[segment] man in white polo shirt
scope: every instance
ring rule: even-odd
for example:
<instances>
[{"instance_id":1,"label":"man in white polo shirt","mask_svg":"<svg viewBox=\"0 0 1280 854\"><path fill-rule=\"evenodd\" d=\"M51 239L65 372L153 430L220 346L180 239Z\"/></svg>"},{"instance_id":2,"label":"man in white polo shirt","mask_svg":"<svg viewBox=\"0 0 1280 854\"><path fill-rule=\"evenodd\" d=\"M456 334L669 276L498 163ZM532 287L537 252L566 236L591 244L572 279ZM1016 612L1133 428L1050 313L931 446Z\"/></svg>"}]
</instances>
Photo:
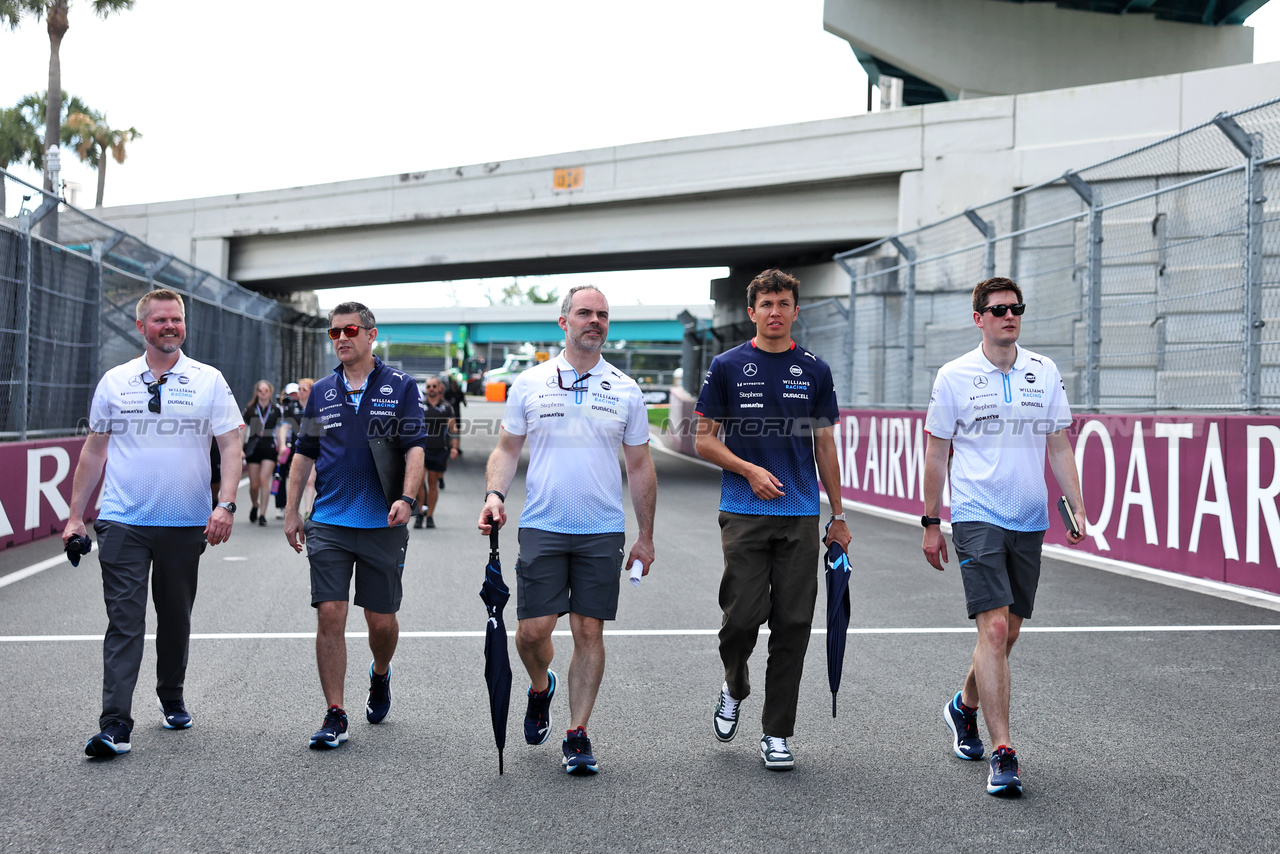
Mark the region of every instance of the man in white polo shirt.
<instances>
[{"instance_id":1,"label":"man in white polo shirt","mask_svg":"<svg viewBox=\"0 0 1280 854\"><path fill-rule=\"evenodd\" d=\"M108 623L103 645L104 675L100 732L86 743L86 755L108 758L131 750L131 705L143 654L149 575L156 609L157 696L165 729L186 729L193 725L183 697L192 608L196 592L199 559L206 545L218 545L230 537L241 470L238 432L243 423L234 396L219 371L185 356L180 349L185 339L185 310L181 295L165 289L146 293L136 305L136 323L146 345L144 355L108 371L98 384L91 405L89 429L74 476L69 516L62 540L87 534L84 519L87 504L105 469L101 508L95 522ZM219 502L210 513L210 439L216 440L221 453Z\"/></svg>"},{"instance_id":2,"label":"man in white polo shirt","mask_svg":"<svg viewBox=\"0 0 1280 854\"><path fill-rule=\"evenodd\" d=\"M1062 378L1053 360L1016 345L1025 306L1020 288L1010 279L998 277L979 282L972 295L973 319L983 336L979 347L940 368L935 381L925 425L929 437L925 454L923 551L930 565L941 571L948 558L939 518L950 451L955 450L950 472L952 533L966 595L968 616L976 621L979 636L962 689L943 707L944 720L952 734L952 751L961 759L980 760L985 750L977 730L976 714L980 699L989 736L994 744L986 791L999 795L1021 795L1022 782L1009 729L1009 654L1024 620L1031 617L1039 575L1042 541L1049 524L1047 488L1043 472L1046 454L1055 477L1077 518L1080 530L1068 536L1073 545L1083 541L1085 516L1077 470L1067 433L1071 416Z\"/></svg>"},{"instance_id":3,"label":"man in white polo shirt","mask_svg":"<svg viewBox=\"0 0 1280 854\"><path fill-rule=\"evenodd\" d=\"M487 491L478 526L484 534L506 522L505 495L515 475L525 439L531 444L525 503L520 518L517 576L517 649L531 677L524 728L527 744L544 744L551 730L550 705L557 686L557 674L549 669L554 653L551 636L560 616L568 612L575 647L569 670L570 725L562 745L564 770L573 774L592 774L598 770L586 728L603 674L605 657L603 623L616 617L620 570L640 560L646 575L654 558L653 527L657 481L648 446L648 419L638 384L600 357L609 323L608 303L599 289L589 285L571 288L562 303L559 325L567 334L563 353L520 374L509 392L499 441L487 464ZM625 525L618 449L623 448L629 488L640 531L624 563Z\"/></svg>"}]
</instances>

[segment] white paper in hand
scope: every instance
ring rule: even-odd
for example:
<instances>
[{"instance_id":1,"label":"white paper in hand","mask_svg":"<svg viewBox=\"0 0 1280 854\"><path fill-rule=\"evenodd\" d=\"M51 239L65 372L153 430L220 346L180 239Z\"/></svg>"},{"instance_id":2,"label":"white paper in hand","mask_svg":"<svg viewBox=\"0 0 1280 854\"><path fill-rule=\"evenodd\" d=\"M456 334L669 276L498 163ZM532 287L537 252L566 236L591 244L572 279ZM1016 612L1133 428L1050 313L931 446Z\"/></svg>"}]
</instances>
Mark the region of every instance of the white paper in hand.
<instances>
[{"instance_id":1,"label":"white paper in hand","mask_svg":"<svg viewBox=\"0 0 1280 854\"><path fill-rule=\"evenodd\" d=\"M640 585L644 567L642 562L637 558L633 563L630 572L630 582L633 587L637 587Z\"/></svg>"}]
</instances>

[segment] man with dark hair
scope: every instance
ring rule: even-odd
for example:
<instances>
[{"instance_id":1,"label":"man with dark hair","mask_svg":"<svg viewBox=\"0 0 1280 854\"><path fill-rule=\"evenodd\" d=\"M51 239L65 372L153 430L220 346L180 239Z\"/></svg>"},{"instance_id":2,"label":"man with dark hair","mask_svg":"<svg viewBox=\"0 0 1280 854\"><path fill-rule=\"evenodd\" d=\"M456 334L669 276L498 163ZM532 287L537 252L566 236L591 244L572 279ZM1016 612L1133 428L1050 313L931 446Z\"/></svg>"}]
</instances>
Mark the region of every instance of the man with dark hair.
<instances>
[{"instance_id":1,"label":"man with dark hair","mask_svg":"<svg viewBox=\"0 0 1280 854\"><path fill-rule=\"evenodd\" d=\"M423 476L423 413L416 383L410 375L391 369L372 354L377 334L374 314L361 303L346 302L329 311L330 335L339 364L330 375L316 381L308 398L290 477L284 534L298 553L306 546L311 572L312 605L317 611L316 654L322 690L328 707L322 726L309 740L311 749L337 748L348 739L348 718L343 706L347 655L345 631L353 570L355 578L354 604L364 609L373 658L365 717L372 725L382 722L392 706L391 663L398 641L403 567L408 535L406 524L417 500L414 496ZM315 507L304 525L298 511L299 500L313 468L317 471ZM382 483L393 478L401 483L401 495L392 501ZM402 455L404 473L388 471Z\"/></svg>"},{"instance_id":2,"label":"man with dark hair","mask_svg":"<svg viewBox=\"0 0 1280 854\"><path fill-rule=\"evenodd\" d=\"M586 730L606 664L602 626L617 616L620 569L639 561L646 575L654 559L653 528L657 481L650 453L647 415L639 385L601 357L608 330L608 302L598 289L590 285L571 288L561 304L559 324L566 334L564 352L519 374L507 399L499 441L487 464L487 491L477 527L485 534L506 523L505 498L527 439L530 446L525 503L520 516L516 647L531 678L524 729L527 744L544 744L551 730L550 706L557 687L557 674L548 668L554 656L552 633L560 617L567 612L575 646L568 675L570 725L562 744L564 771L573 774L595 774L599 769ZM621 447L639 534L624 562L625 518L618 456Z\"/></svg>"},{"instance_id":3,"label":"man with dark hair","mask_svg":"<svg viewBox=\"0 0 1280 854\"><path fill-rule=\"evenodd\" d=\"M1074 513L1080 530L1067 533L1072 546L1085 539L1085 514L1073 452L1067 436L1071 415L1062 378L1053 360L1016 345L1025 306L1020 288L1010 279L999 277L980 282L973 291L973 320L983 336L979 347L939 369L924 426L929 437L925 449L923 551L928 563L941 572L948 558L939 518L950 457L951 529L966 596L968 616L977 623L978 639L963 686L943 707L943 718L950 731L952 752L961 759L980 760L985 750L976 725L980 699L989 735L996 746L989 763L988 793L1019 796L1023 785L1009 730L1010 653L1024 620L1031 617L1039 575L1043 536L1049 524L1047 487L1043 475L1047 448L1049 464Z\"/></svg>"},{"instance_id":4,"label":"man with dark hair","mask_svg":"<svg viewBox=\"0 0 1280 854\"><path fill-rule=\"evenodd\" d=\"M179 293L161 289L144 294L136 306L136 326L146 345L143 355L106 372L98 384L91 405L89 431L77 465L63 541L88 534L83 517L94 488L105 473L101 506L95 524L108 623L103 643L103 702L99 732L84 746L87 756L109 758L131 751L131 706L144 649L149 575L156 614L156 691L165 729L188 729L194 724L183 700L192 610L197 588L199 558L207 546L225 542L231 534L241 463L239 448L240 411L220 371L191 359L180 350L186 334L184 303ZM215 443L220 452L220 477L211 478L210 447ZM218 502L210 512L210 480L220 483Z\"/></svg>"},{"instance_id":5,"label":"man with dark hair","mask_svg":"<svg viewBox=\"0 0 1280 854\"><path fill-rule=\"evenodd\" d=\"M790 770L795 758L786 740L794 734L800 680L816 602L819 546L823 539L819 526L818 476L833 508L827 536L847 548L851 539L842 508L838 459L833 430L839 415L830 366L790 339L790 330L798 315L799 281L778 269L762 271L747 287L748 313L758 332L753 339L713 358L697 403L696 451L723 469L719 520L725 564L719 595L723 616L718 645L726 676L715 705L712 730L721 742L731 741L736 734L741 703L750 693L748 662L762 624L768 621L770 632L759 756L767 769Z\"/></svg>"}]
</instances>

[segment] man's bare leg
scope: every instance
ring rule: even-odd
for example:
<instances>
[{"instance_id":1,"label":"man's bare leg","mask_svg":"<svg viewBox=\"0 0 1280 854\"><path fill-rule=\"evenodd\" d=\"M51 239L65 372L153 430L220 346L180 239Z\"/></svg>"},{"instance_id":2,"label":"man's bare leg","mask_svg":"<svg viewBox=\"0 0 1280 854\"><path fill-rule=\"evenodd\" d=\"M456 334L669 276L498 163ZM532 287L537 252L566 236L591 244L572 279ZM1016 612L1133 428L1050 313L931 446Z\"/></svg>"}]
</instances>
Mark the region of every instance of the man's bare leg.
<instances>
[{"instance_id":1,"label":"man's bare leg","mask_svg":"<svg viewBox=\"0 0 1280 854\"><path fill-rule=\"evenodd\" d=\"M973 656L973 660L962 690L961 701L967 706L981 706L993 748L1000 745L1012 746L1009 729L1009 712L1010 680L1009 655L1019 633L1022 619L1009 613L1007 606L977 614L976 619L979 636Z\"/></svg>"},{"instance_id":2,"label":"man's bare leg","mask_svg":"<svg viewBox=\"0 0 1280 854\"><path fill-rule=\"evenodd\" d=\"M530 677L531 688L535 692L545 691L549 686L547 671L554 656L554 647L551 635L558 621L558 615L553 614L540 617L519 620L515 638L517 651Z\"/></svg>"},{"instance_id":3,"label":"man's bare leg","mask_svg":"<svg viewBox=\"0 0 1280 854\"><path fill-rule=\"evenodd\" d=\"M328 601L319 603L317 607L317 617L316 654L321 684L327 705L343 708L344 688L347 663L345 628L348 612L348 603L344 601Z\"/></svg>"},{"instance_id":4,"label":"man's bare leg","mask_svg":"<svg viewBox=\"0 0 1280 854\"><path fill-rule=\"evenodd\" d=\"M570 728L586 727L602 680L605 662L605 649L603 641L603 620L570 613L570 625L575 644L569 671L569 702L571 719Z\"/></svg>"}]
</instances>

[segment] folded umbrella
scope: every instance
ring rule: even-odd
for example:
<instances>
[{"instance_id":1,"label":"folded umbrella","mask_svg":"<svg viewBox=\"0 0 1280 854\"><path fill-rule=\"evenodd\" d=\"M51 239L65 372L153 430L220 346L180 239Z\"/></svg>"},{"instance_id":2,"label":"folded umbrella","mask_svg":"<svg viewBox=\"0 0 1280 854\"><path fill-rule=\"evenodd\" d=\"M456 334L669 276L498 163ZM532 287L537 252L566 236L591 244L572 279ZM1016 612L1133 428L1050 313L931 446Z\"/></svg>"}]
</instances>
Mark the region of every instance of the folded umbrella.
<instances>
[{"instance_id":1,"label":"folded umbrella","mask_svg":"<svg viewBox=\"0 0 1280 854\"><path fill-rule=\"evenodd\" d=\"M827 659L829 683L832 694L832 714L836 718L836 697L842 675L847 635L851 611L848 585L851 568L844 548L833 540L829 543L825 556L825 567L827 602Z\"/></svg>"},{"instance_id":2,"label":"folded umbrella","mask_svg":"<svg viewBox=\"0 0 1280 854\"><path fill-rule=\"evenodd\" d=\"M499 528L494 519L490 535L490 554L480 595L488 611L484 646L485 656L484 676L488 687L492 724L499 757L499 773L503 774L503 751L505 747L512 678L503 610L510 597L510 592L502 576L498 547Z\"/></svg>"}]
</instances>

